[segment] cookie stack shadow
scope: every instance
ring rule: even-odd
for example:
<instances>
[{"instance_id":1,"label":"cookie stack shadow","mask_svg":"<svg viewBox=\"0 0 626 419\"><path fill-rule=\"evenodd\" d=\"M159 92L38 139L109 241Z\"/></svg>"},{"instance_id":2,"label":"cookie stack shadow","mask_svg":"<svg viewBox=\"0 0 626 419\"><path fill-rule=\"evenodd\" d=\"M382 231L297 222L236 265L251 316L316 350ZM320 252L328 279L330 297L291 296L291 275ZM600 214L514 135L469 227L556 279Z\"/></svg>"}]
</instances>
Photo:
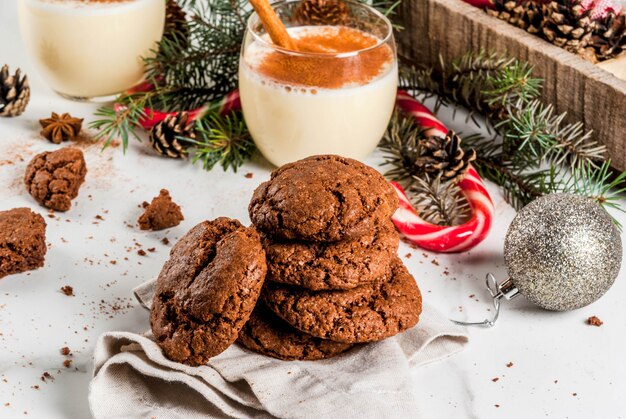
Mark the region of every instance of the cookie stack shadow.
<instances>
[{"instance_id":1,"label":"cookie stack shadow","mask_svg":"<svg viewBox=\"0 0 626 419\"><path fill-rule=\"evenodd\" d=\"M249 320L239 334L238 342L253 351L281 359L294 360L311 360L328 358L346 351L356 344L381 340L406 330L418 322L421 311L421 295L415 281L397 255L399 237L390 218L398 204L394 190L377 171L356 161L336 156L315 156L282 167L274 172L269 180L258 187L248 208L254 226L260 233L267 260L267 274L261 296Z\"/></svg>"}]
</instances>

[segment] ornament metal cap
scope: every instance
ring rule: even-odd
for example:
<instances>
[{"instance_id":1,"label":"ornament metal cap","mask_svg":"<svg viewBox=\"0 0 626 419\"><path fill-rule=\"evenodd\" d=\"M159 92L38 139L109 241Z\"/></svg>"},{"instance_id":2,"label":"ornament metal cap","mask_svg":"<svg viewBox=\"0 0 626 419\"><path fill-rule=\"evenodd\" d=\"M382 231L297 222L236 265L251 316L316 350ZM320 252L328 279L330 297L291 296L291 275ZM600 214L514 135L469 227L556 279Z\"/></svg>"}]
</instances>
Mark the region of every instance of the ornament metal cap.
<instances>
[{"instance_id":1,"label":"ornament metal cap","mask_svg":"<svg viewBox=\"0 0 626 419\"><path fill-rule=\"evenodd\" d=\"M511 279L509 278L499 284L493 274L489 273L486 276L485 284L487 289L491 296L494 309L494 314L491 319L486 319L480 322L468 322L452 320L456 324L468 326L480 326L493 327L499 316L500 306L500 300L503 298L507 300L510 300L520 295L519 289L515 285Z\"/></svg>"}]
</instances>

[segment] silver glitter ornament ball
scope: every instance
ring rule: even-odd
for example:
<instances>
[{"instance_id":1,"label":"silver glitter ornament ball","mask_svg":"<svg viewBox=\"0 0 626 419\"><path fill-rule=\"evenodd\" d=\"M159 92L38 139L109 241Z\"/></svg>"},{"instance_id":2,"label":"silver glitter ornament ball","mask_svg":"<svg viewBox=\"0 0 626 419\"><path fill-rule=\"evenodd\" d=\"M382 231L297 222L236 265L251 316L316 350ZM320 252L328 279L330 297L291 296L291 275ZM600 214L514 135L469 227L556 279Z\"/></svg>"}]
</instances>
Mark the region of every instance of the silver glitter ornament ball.
<instances>
[{"instance_id":1,"label":"silver glitter ornament ball","mask_svg":"<svg viewBox=\"0 0 626 419\"><path fill-rule=\"evenodd\" d=\"M569 194L551 194L537 199L526 206L519 212L511 224L505 238L504 255L510 278L521 294L537 305L549 310L565 311L583 307L599 299L612 285L619 272L622 256L622 246L620 234L607 212L597 203L587 198Z\"/></svg>"}]
</instances>

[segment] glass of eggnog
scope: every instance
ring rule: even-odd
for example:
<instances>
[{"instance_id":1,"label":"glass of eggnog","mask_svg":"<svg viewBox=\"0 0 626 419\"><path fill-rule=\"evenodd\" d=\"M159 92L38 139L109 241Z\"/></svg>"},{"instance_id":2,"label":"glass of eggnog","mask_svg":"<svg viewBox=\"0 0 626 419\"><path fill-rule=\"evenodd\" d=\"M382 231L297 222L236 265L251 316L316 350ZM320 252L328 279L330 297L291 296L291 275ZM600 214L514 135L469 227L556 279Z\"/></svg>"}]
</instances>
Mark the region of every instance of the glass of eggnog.
<instances>
[{"instance_id":1,"label":"glass of eggnog","mask_svg":"<svg viewBox=\"0 0 626 419\"><path fill-rule=\"evenodd\" d=\"M22 36L44 79L50 87L60 94L73 99L83 100L114 95L138 83L144 76L143 57L149 56L163 34L165 15L165 0L18 0L19 19Z\"/></svg>"},{"instance_id":2,"label":"glass of eggnog","mask_svg":"<svg viewBox=\"0 0 626 419\"><path fill-rule=\"evenodd\" d=\"M361 160L374 150L384 133L394 108L398 78L398 68L392 27L388 19L376 10L366 5L349 1L333 0L334 8L326 12L312 9L306 0L274 3L273 7L296 45L295 50L287 50L272 43L256 13L249 18L239 66L239 86L244 118L257 147L270 162L278 166L315 154L336 154Z\"/></svg>"}]
</instances>

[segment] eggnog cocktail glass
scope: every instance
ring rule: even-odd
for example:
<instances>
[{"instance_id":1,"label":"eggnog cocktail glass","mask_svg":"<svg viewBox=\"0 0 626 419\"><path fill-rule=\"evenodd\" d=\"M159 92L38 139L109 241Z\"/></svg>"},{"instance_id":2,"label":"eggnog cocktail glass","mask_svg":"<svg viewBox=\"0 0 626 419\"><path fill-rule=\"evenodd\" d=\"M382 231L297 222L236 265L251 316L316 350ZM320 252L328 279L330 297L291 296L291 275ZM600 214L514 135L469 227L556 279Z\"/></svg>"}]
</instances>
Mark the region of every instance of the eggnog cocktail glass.
<instances>
[{"instance_id":1,"label":"eggnog cocktail glass","mask_svg":"<svg viewBox=\"0 0 626 419\"><path fill-rule=\"evenodd\" d=\"M149 56L163 34L165 14L165 0L18 0L19 17L22 36L46 83L61 95L75 99L86 99L114 95L141 81L144 75L143 57Z\"/></svg>"},{"instance_id":2,"label":"eggnog cocktail glass","mask_svg":"<svg viewBox=\"0 0 626 419\"><path fill-rule=\"evenodd\" d=\"M362 159L372 152L383 135L394 108L398 77L396 53L391 24L382 14L363 4L345 2L346 8L342 14L331 16L332 24L325 22L318 16L310 16L303 12L301 1L275 3L273 7L295 42L297 51L288 50L271 43L256 13L249 18L239 66L239 87L245 121L258 148L269 161L277 166L315 154L333 154Z\"/></svg>"}]
</instances>

